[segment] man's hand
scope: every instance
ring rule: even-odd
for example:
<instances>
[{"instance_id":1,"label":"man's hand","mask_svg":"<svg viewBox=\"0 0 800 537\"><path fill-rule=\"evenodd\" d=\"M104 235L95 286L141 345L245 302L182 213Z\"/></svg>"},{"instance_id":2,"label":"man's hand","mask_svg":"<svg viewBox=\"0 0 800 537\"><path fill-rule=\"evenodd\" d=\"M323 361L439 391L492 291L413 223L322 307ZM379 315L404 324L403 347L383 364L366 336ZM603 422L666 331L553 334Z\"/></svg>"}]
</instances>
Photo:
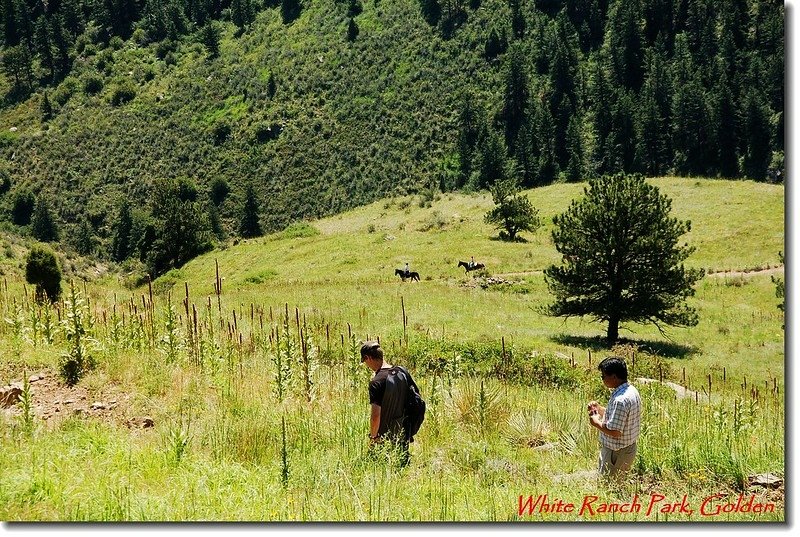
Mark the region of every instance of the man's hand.
<instances>
[{"instance_id":1,"label":"man's hand","mask_svg":"<svg viewBox=\"0 0 800 537\"><path fill-rule=\"evenodd\" d=\"M590 412L589 417L589 424L594 427L598 429L602 430L602 419L597 412L591 413L593 412Z\"/></svg>"}]
</instances>

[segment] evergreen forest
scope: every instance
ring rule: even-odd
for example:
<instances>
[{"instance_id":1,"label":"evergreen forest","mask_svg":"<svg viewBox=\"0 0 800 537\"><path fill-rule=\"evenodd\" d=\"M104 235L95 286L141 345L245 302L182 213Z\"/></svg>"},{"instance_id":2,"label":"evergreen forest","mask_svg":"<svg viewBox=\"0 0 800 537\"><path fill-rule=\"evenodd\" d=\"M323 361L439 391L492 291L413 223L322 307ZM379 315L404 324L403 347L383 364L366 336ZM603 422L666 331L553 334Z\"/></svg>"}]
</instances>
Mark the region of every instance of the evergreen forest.
<instances>
[{"instance_id":1,"label":"evergreen forest","mask_svg":"<svg viewBox=\"0 0 800 537\"><path fill-rule=\"evenodd\" d=\"M333 214L386 197L462 190L479 191L506 179L528 188L560 182L577 182L619 172L782 182L784 163L784 11L782 1L752 0L0 0L0 230L53 243L99 260L142 264L150 275L162 274L220 243L283 229L294 222Z\"/></svg>"}]
</instances>

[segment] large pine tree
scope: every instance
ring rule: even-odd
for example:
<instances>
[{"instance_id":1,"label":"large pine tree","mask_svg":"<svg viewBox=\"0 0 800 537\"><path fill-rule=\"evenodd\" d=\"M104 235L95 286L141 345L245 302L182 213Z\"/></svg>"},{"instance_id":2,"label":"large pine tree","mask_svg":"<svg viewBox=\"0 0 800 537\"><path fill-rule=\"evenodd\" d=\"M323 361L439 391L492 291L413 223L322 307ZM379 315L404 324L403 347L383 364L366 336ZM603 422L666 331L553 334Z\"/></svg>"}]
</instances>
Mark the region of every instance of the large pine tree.
<instances>
[{"instance_id":1,"label":"large pine tree","mask_svg":"<svg viewBox=\"0 0 800 537\"><path fill-rule=\"evenodd\" d=\"M607 323L607 341L612 343L618 340L620 324L625 322L652 323L662 329L663 325L692 326L697 324L698 318L694 309L686 304L686 298L694 294L693 286L703 275L703 269L686 269L683 264L694 248L679 244L679 239L690 230L690 223L671 217L671 200L639 175L615 174L591 180L583 198L573 201L566 212L554 218L553 242L562 259L561 264L548 267L545 271L545 280L555 299L548 309L550 316L588 316Z\"/></svg>"}]
</instances>

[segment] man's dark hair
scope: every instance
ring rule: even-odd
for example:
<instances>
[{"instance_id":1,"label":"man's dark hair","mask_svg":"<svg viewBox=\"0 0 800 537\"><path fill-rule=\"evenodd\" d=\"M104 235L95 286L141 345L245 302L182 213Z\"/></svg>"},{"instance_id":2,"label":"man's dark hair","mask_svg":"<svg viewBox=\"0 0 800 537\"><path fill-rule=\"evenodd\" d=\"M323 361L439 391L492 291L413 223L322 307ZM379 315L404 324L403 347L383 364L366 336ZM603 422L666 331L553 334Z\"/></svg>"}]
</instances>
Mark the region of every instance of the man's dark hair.
<instances>
[{"instance_id":1,"label":"man's dark hair","mask_svg":"<svg viewBox=\"0 0 800 537\"><path fill-rule=\"evenodd\" d=\"M375 341L367 341L362 345L361 349L361 353L362 359L366 356L376 359L383 360L383 351L381 347L379 342Z\"/></svg>"},{"instance_id":2,"label":"man's dark hair","mask_svg":"<svg viewBox=\"0 0 800 537\"><path fill-rule=\"evenodd\" d=\"M615 356L604 358L598 365L598 369L605 375L614 375L623 382L627 382L628 373L626 364L623 359Z\"/></svg>"}]
</instances>

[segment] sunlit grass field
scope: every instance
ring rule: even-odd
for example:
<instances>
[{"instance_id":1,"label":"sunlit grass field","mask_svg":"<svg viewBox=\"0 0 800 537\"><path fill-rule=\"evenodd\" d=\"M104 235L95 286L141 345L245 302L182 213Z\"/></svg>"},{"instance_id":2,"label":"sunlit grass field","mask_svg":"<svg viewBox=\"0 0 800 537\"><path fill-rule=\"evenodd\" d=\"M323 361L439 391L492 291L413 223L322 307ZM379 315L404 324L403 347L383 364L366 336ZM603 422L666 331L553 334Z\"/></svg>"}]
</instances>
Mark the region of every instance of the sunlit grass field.
<instances>
[{"instance_id":1,"label":"sunlit grass field","mask_svg":"<svg viewBox=\"0 0 800 537\"><path fill-rule=\"evenodd\" d=\"M486 195L442 195L437 199L397 198L209 253L145 287L129 291L113 277L68 288L58 309L36 306L18 279L0 288L0 387L39 370L57 373L62 356L76 353L75 322L87 331L79 344L96 365L75 387L87 390L89 403L114 392L128 395L125 406L101 419L87 413L40 418L35 407L22 404L0 416L0 520L222 520L669 521L784 521L783 491L750 486L753 474L784 475L784 335L771 273L709 275L700 282L691 304L699 310L699 326L659 332L655 327L631 325L621 332L624 344L612 350L602 347L603 326L587 319L555 320L539 313L549 298L540 270L559 259L549 239L551 218L582 192L582 185L556 185L527 192L545 224L523 243L503 244L482 217L492 204ZM688 263L713 271L755 271L777 266L783 246L783 187L753 183L667 178L653 180L673 201L674 216L693 221L687 243L698 246ZM683 400L661 383L637 383L644 402L643 429L636 465L629 482L609 486L593 476L599 446L583 410L588 399L607 400L595 364L611 351L625 355L633 376L675 382L694 391ZM394 453L367 451L367 370L358 360L359 341L379 337L390 361L410 367L429 406L407 468L397 468ZM542 495L580 507L588 495L612 504L641 499L643 510L631 513L527 512L519 502ZM724 512L740 496L775 508L770 512ZM455 264L472 256L487 265L487 274L467 275ZM392 273L407 261L423 276L420 282L400 282ZM693 513L661 511L668 504L680 503L685 494ZM129 419L150 416L154 427L130 427ZM506 283L486 285L486 276L501 277ZM647 514L648 500L665 497Z\"/></svg>"}]
</instances>

